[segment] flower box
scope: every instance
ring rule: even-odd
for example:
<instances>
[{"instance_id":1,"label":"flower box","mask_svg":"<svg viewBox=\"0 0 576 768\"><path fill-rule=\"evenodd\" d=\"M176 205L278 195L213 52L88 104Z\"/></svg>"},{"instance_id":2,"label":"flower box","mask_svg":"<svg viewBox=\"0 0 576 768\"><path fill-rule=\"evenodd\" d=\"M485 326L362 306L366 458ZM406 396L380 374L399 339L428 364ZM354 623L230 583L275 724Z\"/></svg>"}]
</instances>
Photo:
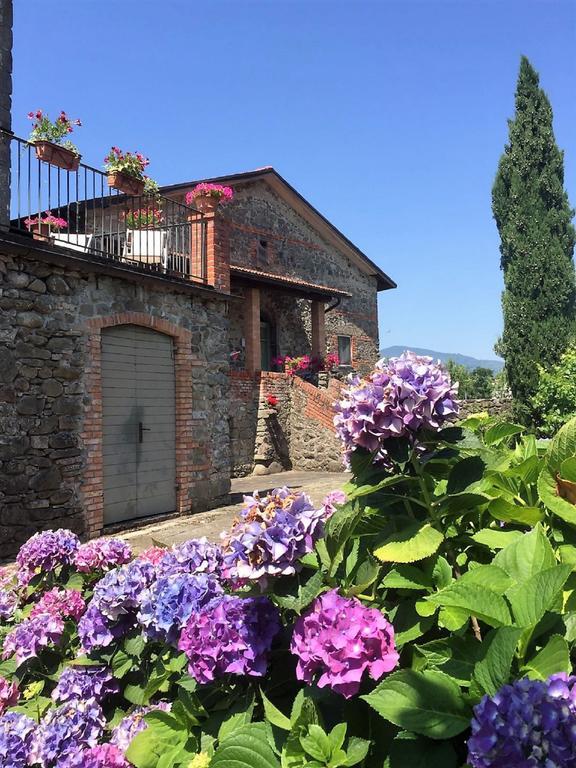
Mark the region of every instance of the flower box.
<instances>
[{"instance_id":1,"label":"flower box","mask_svg":"<svg viewBox=\"0 0 576 768\"><path fill-rule=\"evenodd\" d=\"M202 195L195 198L193 202L194 207L198 210L203 213L213 213L217 208L220 202L219 198L213 196L207 195Z\"/></svg>"},{"instance_id":2,"label":"flower box","mask_svg":"<svg viewBox=\"0 0 576 768\"><path fill-rule=\"evenodd\" d=\"M144 191L145 181L119 171L108 171L108 185L126 194L134 196L141 196Z\"/></svg>"},{"instance_id":3,"label":"flower box","mask_svg":"<svg viewBox=\"0 0 576 768\"><path fill-rule=\"evenodd\" d=\"M69 171L77 171L80 162L81 156L66 148L52 142L44 140L33 142L37 158L42 161L62 169Z\"/></svg>"}]
</instances>

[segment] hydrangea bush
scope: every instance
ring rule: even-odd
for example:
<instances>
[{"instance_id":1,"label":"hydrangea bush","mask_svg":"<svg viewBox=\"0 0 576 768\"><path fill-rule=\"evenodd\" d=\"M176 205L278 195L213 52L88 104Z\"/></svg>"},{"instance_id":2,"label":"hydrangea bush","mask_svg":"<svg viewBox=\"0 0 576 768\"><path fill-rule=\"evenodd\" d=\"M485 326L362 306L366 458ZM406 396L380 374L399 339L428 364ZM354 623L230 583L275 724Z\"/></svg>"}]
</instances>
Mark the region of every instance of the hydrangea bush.
<instances>
[{"instance_id":1,"label":"hydrangea bush","mask_svg":"<svg viewBox=\"0 0 576 768\"><path fill-rule=\"evenodd\" d=\"M379 363L367 378L352 377L335 409L335 424L353 480L315 505L305 493L284 488L245 497L242 511L218 543L194 539L172 547L154 546L138 555L117 538L83 544L68 530L38 532L20 549L15 570L0 570L0 768L305 768L364 765L368 768L570 768L576 765L576 680L571 659L576 637L576 420L568 423L552 441L543 444L517 426L477 415L459 423L456 390L443 368L428 358L409 354Z\"/></svg>"}]
</instances>

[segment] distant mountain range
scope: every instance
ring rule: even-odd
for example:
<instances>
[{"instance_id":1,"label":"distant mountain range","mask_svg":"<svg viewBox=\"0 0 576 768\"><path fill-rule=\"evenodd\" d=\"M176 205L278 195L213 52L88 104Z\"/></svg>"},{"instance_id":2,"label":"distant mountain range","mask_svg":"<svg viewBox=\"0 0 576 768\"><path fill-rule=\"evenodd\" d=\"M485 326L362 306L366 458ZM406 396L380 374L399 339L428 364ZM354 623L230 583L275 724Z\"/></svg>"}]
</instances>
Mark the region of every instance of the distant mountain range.
<instances>
[{"instance_id":1,"label":"distant mountain range","mask_svg":"<svg viewBox=\"0 0 576 768\"><path fill-rule=\"evenodd\" d=\"M504 365L503 361L495 359L489 360L484 360L465 355L458 353L447 353L423 348L398 346L392 346L380 350L380 355L384 357L393 357L398 356L407 349L409 349L417 354L429 356L444 362L451 360L456 363L463 365L470 370L479 367L488 368L495 372L501 371Z\"/></svg>"}]
</instances>

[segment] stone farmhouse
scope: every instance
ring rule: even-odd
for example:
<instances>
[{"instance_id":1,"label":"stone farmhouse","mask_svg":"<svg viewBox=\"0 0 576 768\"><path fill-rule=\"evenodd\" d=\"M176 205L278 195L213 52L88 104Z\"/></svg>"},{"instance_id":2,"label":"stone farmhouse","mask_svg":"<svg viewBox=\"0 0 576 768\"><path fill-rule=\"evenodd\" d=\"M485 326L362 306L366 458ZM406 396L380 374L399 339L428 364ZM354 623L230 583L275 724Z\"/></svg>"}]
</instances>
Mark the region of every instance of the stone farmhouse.
<instances>
[{"instance_id":1,"label":"stone farmhouse","mask_svg":"<svg viewBox=\"0 0 576 768\"><path fill-rule=\"evenodd\" d=\"M2 2L0 109L0 558L10 557L34 531L65 526L89 538L117 526L161 515L194 513L227 501L231 476L297 466L304 469L339 468L339 450L332 433L330 405L338 391L339 380L323 374L313 384L274 369L274 357L339 353L340 374L372 366L378 351L377 292L395 287L394 282L272 168L265 168L211 180L234 188L234 201L208 214L186 205L185 197L197 180L163 187L153 203L162 213L161 223L140 233L129 227L127 215L150 202L108 187L105 173L81 163L75 172L38 159L33 146L12 135L10 117L10 3ZM23 223L50 209L69 223L65 232L35 228Z\"/></svg>"}]
</instances>

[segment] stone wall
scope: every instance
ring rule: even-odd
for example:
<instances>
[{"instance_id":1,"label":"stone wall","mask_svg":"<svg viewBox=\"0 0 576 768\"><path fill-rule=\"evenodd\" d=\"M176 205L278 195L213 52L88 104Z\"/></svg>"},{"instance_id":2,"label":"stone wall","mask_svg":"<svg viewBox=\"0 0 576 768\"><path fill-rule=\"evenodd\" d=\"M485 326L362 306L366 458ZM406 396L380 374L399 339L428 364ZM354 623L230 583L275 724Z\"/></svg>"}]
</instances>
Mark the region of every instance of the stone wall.
<instances>
[{"instance_id":1,"label":"stone wall","mask_svg":"<svg viewBox=\"0 0 576 768\"><path fill-rule=\"evenodd\" d=\"M343 382L323 376L324 389L284 373L260 372L252 376L244 372L231 372L231 410L230 423L232 466L232 476L244 476L251 473L262 474L292 469L315 471L340 471L342 467L342 450L334 430L332 405L338 398ZM279 402L273 408L267 404L267 395L274 395Z\"/></svg>"},{"instance_id":2,"label":"stone wall","mask_svg":"<svg viewBox=\"0 0 576 768\"><path fill-rule=\"evenodd\" d=\"M362 272L344 255L322 238L319 233L277 195L264 181L255 183L234 185L235 199L219 214L227 220L232 264L254 268L344 290L352 294L351 298L343 298L338 307L326 314L327 351L337 351L337 335L351 335L354 368L367 372L378 358L378 335L376 278ZM311 352L311 329L310 302L290 295L280 289L262 289L262 315L268 320L276 324L278 336L278 354L298 355ZM243 333L242 302L231 304L231 351L240 349Z\"/></svg>"},{"instance_id":3,"label":"stone wall","mask_svg":"<svg viewBox=\"0 0 576 768\"><path fill-rule=\"evenodd\" d=\"M332 379L327 389L320 389L296 376L292 380L292 396L290 426L291 433L290 448L290 458L294 467L300 470L337 472L343 469L341 444L336 435L333 422L333 403L338 399L341 383Z\"/></svg>"},{"instance_id":4,"label":"stone wall","mask_svg":"<svg viewBox=\"0 0 576 768\"><path fill-rule=\"evenodd\" d=\"M509 418L512 414L512 400L483 399L461 400L460 407L460 415L462 419L472 414L486 412L491 416L500 416L503 418Z\"/></svg>"},{"instance_id":5,"label":"stone wall","mask_svg":"<svg viewBox=\"0 0 576 768\"><path fill-rule=\"evenodd\" d=\"M226 498L229 490L228 377L228 354L226 302L206 291L172 290L169 283L153 277L136 280L97 272L97 267L61 256L53 261L48 247L42 251L2 243L0 254L0 557L11 555L34 531L65 526L79 533L96 534L101 526L87 511L101 507L101 463L94 459L102 408L94 378L99 351L97 327L118 322L137 322L186 340L179 352L188 363L186 378L188 390L177 394L177 459L183 467L187 486L180 489L180 512L200 511ZM191 418L184 423L178 409L188 409Z\"/></svg>"}]
</instances>

